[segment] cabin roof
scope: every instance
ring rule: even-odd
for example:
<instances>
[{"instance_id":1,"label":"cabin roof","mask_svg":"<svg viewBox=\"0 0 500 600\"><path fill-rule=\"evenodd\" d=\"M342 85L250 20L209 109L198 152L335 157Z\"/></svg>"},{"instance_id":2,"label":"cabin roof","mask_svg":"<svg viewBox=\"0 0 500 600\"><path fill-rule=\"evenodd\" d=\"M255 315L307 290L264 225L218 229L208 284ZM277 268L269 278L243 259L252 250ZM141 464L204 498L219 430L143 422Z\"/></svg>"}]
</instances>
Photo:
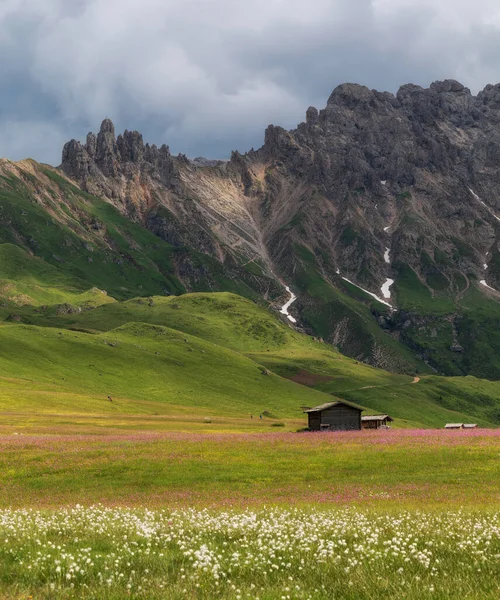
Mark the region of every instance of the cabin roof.
<instances>
[{"instance_id":1,"label":"cabin roof","mask_svg":"<svg viewBox=\"0 0 500 600\"><path fill-rule=\"evenodd\" d=\"M361 411L365 410L360 407L351 403L343 401L335 401L333 402L326 403L310 409L304 410L304 413L308 413L321 412L328 409L340 405L344 405Z\"/></svg>"},{"instance_id":2,"label":"cabin roof","mask_svg":"<svg viewBox=\"0 0 500 600\"><path fill-rule=\"evenodd\" d=\"M362 421L381 421L386 420L391 422L395 420L394 419L388 415L366 415L368 416L363 416L361 417Z\"/></svg>"},{"instance_id":3,"label":"cabin roof","mask_svg":"<svg viewBox=\"0 0 500 600\"><path fill-rule=\"evenodd\" d=\"M463 424L461 423L449 423L445 425L445 428L462 428Z\"/></svg>"},{"instance_id":4,"label":"cabin roof","mask_svg":"<svg viewBox=\"0 0 500 600\"><path fill-rule=\"evenodd\" d=\"M463 424L463 428L476 428L477 426L477 424Z\"/></svg>"}]
</instances>

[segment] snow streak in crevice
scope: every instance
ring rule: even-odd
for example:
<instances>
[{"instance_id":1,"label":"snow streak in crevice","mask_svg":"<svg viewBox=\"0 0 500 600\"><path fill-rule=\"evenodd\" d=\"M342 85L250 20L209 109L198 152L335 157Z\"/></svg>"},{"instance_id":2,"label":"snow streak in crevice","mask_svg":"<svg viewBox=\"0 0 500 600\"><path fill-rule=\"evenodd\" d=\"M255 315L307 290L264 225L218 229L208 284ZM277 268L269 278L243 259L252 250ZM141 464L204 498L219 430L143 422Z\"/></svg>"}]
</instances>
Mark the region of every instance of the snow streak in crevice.
<instances>
[{"instance_id":1,"label":"snow streak in crevice","mask_svg":"<svg viewBox=\"0 0 500 600\"><path fill-rule=\"evenodd\" d=\"M391 295L390 288L394 282L394 280L389 278L388 277L383 285L382 284L381 291L384 298L389 299L391 298Z\"/></svg>"},{"instance_id":2,"label":"snow streak in crevice","mask_svg":"<svg viewBox=\"0 0 500 600\"><path fill-rule=\"evenodd\" d=\"M296 301L297 297L291 290L288 286L284 285L286 290L290 295L290 299L284 304L280 310L280 313L286 316L291 322L295 324L297 321L293 316L289 314L288 310L291 305Z\"/></svg>"},{"instance_id":3,"label":"snow streak in crevice","mask_svg":"<svg viewBox=\"0 0 500 600\"><path fill-rule=\"evenodd\" d=\"M357 284L353 282L347 278L340 275L340 271L337 268L337 273L343 280L360 289L367 294L371 296L379 302L387 306L393 310L392 305L375 294L363 288ZM387 287L388 296L385 296L384 292L384 288L389 281L389 287L393 284L393 280L387 280L382 287L382 292L386 298L390 298L390 294Z\"/></svg>"},{"instance_id":4,"label":"snow streak in crevice","mask_svg":"<svg viewBox=\"0 0 500 600\"><path fill-rule=\"evenodd\" d=\"M477 200L481 203L496 220L500 221L500 217L498 217L490 207L486 205L484 201L470 188L468 188L470 192L474 197Z\"/></svg>"}]
</instances>

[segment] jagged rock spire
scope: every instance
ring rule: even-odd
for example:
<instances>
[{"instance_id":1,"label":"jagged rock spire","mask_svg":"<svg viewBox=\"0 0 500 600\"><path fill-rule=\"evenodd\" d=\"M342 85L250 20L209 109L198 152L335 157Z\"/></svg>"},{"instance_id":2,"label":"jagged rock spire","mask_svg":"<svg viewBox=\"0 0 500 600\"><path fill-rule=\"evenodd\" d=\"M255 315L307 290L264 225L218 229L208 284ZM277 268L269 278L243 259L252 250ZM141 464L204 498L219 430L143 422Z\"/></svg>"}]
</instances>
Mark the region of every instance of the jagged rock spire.
<instances>
[{"instance_id":1,"label":"jagged rock spire","mask_svg":"<svg viewBox=\"0 0 500 600\"><path fill-rule=\"evenodd\" d=\"M97 137L96 151L95 160L103 174L107 177L113 177L117 175L119 170L117 166L118 154L118 148L116 142L114 125L110 119L105 119L101 125L100 131Z\"/></svg>"},{"instance_id":2,"label":"jagged rock spire","mask_svg":"<svg viewBox=\"0 0 500 600\"><path fill-rule=\"evenodd\" d=\"M87 136L85 145L73 139L64 146L61 166L65 173L96 192L100 190L106 196L114 196L112 191L116 185L112 181L124 175L128 178L135 174L146 174L154 179L161 181L166 187L178 186L176 167L168 146L164 144L159 148L155 145L144 144L143 137L139 132L126 130L116 138L114 123L107 117L102 122L98 135L90 132ZM89 179L93 180L88 186Z\"/></svg>"}]
</instances>

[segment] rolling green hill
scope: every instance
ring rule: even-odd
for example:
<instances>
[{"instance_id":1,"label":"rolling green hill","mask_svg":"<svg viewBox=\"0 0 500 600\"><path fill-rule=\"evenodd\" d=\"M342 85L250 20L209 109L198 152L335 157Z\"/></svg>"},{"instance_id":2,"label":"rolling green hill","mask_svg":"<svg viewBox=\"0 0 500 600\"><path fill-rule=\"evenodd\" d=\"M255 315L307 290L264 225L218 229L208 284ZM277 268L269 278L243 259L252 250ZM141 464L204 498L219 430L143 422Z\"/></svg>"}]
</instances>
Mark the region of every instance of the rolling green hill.
<instances>
[{"instance_id":1,"label":"rolling green hill","mask_svg":"<svg viewBox=\"0 0 500 600\"><path fill-rule=\"evenodd\" d=\"M264 412L278 419L305 420L301 409L328 401L333 395L365 406L368 412L387 412L397 419L396 426L440 426L449 421L472 421L491 426L500 423L500 384L469 378L444 378L424 375L417 384L411 376L393 374L343 356L331 346L294 330L266 309L231 293L196 293L179 296L140 298L105 303L79 312L27 306L19 309L20 318L28 324L6 322L0 329L0 366L3 376L1 410L82 413L89 412L172 415L201 410L203 414L243 417ZM20 387L18 399L13 379L18 380ZM109 394L114 402L106 401Z\"/></svg>"},{"instance_id":2,"label":"rolling green hill","mask_svg":"<svg viewBox=\"0 0 500 600\"><path fill-rule=\"evenodd\" d=\"M15 387L10 396L4 389L0 403L2 411L75 412L172 413L176 405L203 410L202 415L214 413L235 416L267 410L290 417L301 414L301 406L324 402L329 399L320 392L313 391L272 374L244 356L196 337L167 328L139 323L130 323L104 334L95 335L58 329L18 325L0 327L0 367L3 383L6 379L9 387L14 379L47 392L43 401L36 401L36 394L28 398L21 392L16 398Z\"/></svg>"}]
</instances>

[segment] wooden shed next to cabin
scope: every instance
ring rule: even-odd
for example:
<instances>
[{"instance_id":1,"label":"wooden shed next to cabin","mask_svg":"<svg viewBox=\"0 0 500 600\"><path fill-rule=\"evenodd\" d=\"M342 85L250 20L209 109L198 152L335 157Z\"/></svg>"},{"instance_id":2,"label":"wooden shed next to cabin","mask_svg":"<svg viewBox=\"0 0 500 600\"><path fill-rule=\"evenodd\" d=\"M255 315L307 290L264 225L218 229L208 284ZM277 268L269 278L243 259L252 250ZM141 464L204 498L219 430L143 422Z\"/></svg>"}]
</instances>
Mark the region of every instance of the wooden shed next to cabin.
<instances>
[{"instance_id":1,"label":"wooden shed next to cabin","mask_svg":"<svg viewBox=\"0 0 500 600\"><path fill-rule=\"evenodd\" d=\"M463 424L461 423L449 423L445 425L445 429L462 429Z\"/></svg>"},{"instance_id":2,"label":"wooden shed next to cabin","mask_svg":"<svg viewBox=\"0 0 500 600\"><path fill-rule=\"evenodd\" d=\"M361 419L362 429L385 429L389 427L388 423L393 421L394 419L388 415L370 415L366 416L362 416Z\"/></svg>"},{"instance_id":3,"label":"wooden shed next to cabin","mask_svg":"<svg viewBox=\"0 0 500 600\"><path fill-rule=\"evenodd\" d=\"M463 429L472 429L477 428L477 424L469 423L467 424L463 424Z\"/></svg>"},{"instance_id":4,"label":"wooden shed next to cabin","mask_svg":"<svg viewBox=\"0 0 500 600\"><path fill-rule=\"evenodd\" d=\"M361 417L362 409L343 401L337 401L328 403L303 411L308 414L308 428L313 431L336 431L361 430Z\"/></svg>"}]
</instances>

